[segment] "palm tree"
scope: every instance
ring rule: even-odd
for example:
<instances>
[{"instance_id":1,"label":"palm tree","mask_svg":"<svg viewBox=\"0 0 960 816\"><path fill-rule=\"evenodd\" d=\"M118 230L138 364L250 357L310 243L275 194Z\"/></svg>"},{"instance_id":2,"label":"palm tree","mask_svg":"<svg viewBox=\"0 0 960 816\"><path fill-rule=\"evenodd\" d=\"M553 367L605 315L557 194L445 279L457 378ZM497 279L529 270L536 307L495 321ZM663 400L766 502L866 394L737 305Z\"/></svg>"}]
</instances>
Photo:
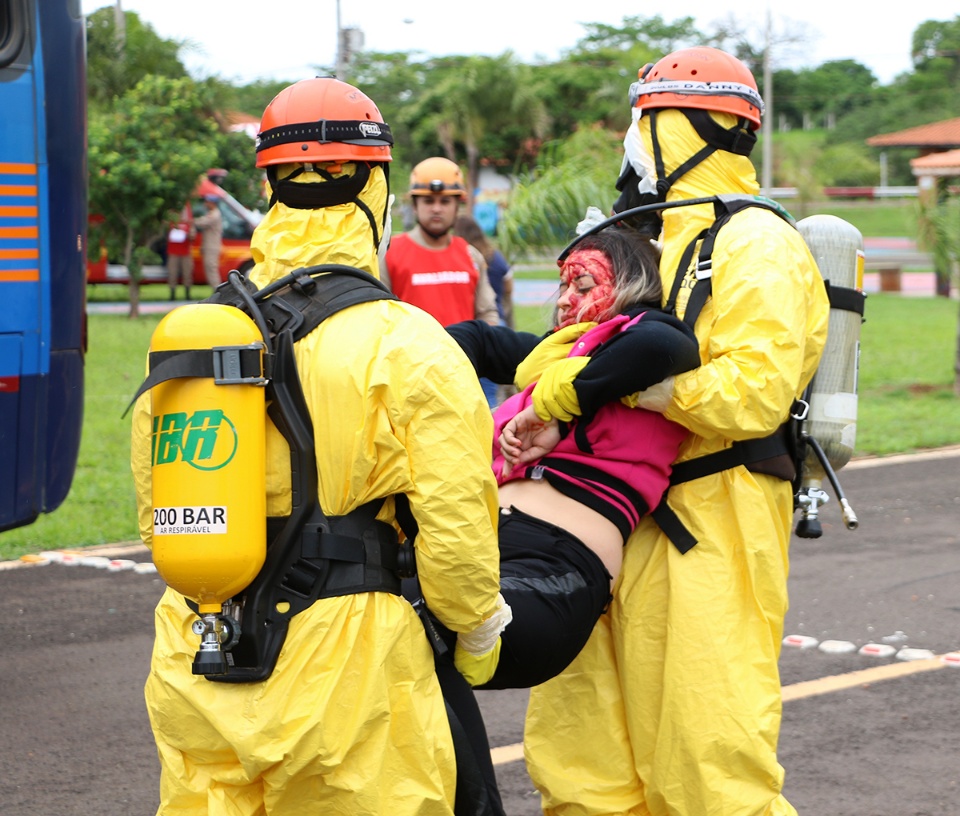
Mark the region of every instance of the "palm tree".
<instances>
[{"instance_id":1,"label":"palm tree","mask_svg":"<svg viewBox=\"0 0 960 816\"><path fill-rule=\"evenodd\" d=\"M465 152L468 187L468 210L472 209L473 195L478 186L480 168L485 149L495 137L508 132L515 135L517 152L524 138L542 139L548 132L549 120L543 100L535 94L528 67L518 63L509 51L498 57L473 56L448 58L437 62L433 69L439 78L417 103L420 108L418 132L423 138L429 131L440 145L448 158L458 162L458 152ZM496 155L489 158L514 160L514 156Z\"/></svg>"}]
</instances>

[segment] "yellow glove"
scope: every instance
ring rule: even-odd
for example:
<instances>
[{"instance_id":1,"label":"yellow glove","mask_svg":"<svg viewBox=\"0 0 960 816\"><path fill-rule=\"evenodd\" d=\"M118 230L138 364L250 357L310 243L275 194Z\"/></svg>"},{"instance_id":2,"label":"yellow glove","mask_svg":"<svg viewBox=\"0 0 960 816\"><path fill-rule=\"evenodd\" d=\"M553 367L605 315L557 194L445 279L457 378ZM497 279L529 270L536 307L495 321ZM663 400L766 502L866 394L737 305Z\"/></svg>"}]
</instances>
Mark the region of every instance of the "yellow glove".
<instances>
[{"instance_id":1,"label":"yellow glove","mask_svg":"<svg viewBox=\"0 0 960 816\"><path fill-rule=\"evenodd\" d=\"M581 413L578 398L573 384L574 380L591 359L587 355L578 357L566 358L553 363L543 372L532 393L533 407L538 417L545 421L556 419L568 422Z\"/></svg>"},{"instance_id":2,"label":"yellow glove","mask_svg":"<svg viewBox=\"0 0 960 816\"><path fill-rule=\"evenodd\" d=\"M586 331L596 326L596 323L588 322L571 325L554 332L541 341L533 350L517 367L515 377L515 384L519 390L523 390L532 383L537 381L548 366L555 362L566 358L573 343L577 341Z\"/></svg>"},{"instance_id":3,"label":"yellow glove","mask_svg":"<svg viewBox=\"0 0 960 816\"><path fill-rule=\"evenodd\" d=\"M512 610L505 602L503 596L498 593L495 611L471 633L459 633L454 653L454 665L472 686L482 685L492 678L498 665L501 647L501 633L512 619Z\"/></svg>"},{"instance_id":4,"label":"yellow glove","mask_svg":"<svg viewBox=\"0 0 960 816\"><path fill-rule=\"evenodd\" d=\"M472 687L482 685L492 678L498 665L502 642L499 635L492 650L484 654L477 656L471 654L463 648L458 639L454 653L454 662L457 669Z\"/></svg>"}]
</instances>

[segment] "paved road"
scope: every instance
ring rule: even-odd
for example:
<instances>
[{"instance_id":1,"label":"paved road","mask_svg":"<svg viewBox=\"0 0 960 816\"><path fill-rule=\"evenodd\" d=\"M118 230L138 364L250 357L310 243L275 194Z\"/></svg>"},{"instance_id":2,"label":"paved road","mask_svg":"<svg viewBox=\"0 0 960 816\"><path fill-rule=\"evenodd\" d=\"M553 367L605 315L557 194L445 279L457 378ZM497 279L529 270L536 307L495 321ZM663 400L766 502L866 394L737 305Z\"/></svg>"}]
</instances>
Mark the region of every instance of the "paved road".
<instances>
[{"instance_id":1,"label":"paved road","mask_svg":"<svg viewBox=\"0 0 960 816\"><path fill-rule=\"evenodd\" d=\"M825 508L823 538L793 541L789 635L851 642L857 649L869 643L932 652L933 658L917 660L824 652L817 647L784 646L781 664L786 704L780 757L787 770L786 793L803 816L954 816L960 811L960 668L939 658L960 648L960 448L922 456L850 463L841 473L844 488L861 522L858 531L844 530L834 501ZM152 608L163 588L156 574L54 563L43 566L0 565L0 682L0 812L5 816L138 816L156 811L158 766L141 697L151 649ZM510 816L536 816L539 803L518 754L526 692L481 692L505 802ZM149 557L139 548L117 548L104 555L147 563Z\"/></svg>"}]
</instances>

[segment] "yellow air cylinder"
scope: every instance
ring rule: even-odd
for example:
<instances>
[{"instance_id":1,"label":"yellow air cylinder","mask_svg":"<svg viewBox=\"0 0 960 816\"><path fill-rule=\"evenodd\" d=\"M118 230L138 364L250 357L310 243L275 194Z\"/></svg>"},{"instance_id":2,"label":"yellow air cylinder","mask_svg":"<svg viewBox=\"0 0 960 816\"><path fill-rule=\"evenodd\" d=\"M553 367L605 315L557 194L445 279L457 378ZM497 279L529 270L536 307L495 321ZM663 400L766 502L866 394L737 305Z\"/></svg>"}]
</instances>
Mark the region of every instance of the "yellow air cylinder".
<instances>
[{"instance_id":1,"label":"yellow air cylinder","mask_svg":"<svg viewBox=\"0 0 960 816\"><path fill-rule=\"evenodd\" d=\"M265 459L266 402L262 379L232 384L218 384L210 377L188 377L161 382L152 389L152 441L153 559L159 574L169 586L198 603L200 614L220 613L222 603L246 588L260 571L266 556ZM173 310L160 321L152 337L150 353L192 349L215 349L229 371L238 354L226 349L244 349L244 354L258 353L262 368L263 338L254 321L237 308L219 304L191 304Z\"/></svg>"}]
</instances>

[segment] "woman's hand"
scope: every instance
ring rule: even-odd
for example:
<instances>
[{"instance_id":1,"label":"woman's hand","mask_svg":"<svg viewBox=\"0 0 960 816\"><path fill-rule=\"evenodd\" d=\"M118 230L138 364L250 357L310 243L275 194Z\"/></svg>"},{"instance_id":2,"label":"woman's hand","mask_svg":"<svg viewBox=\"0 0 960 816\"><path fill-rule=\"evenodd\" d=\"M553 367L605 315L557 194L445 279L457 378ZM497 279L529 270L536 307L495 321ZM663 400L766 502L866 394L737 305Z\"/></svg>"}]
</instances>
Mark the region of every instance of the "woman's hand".
<instances>
[{"instance_id":1,"label":"woman's hand","mask_svg":"<svg viewBox=\"0 0 960 816\"><path fill-rule=\"evenodd\" d=\"M554 419L547 421L540 419L531 405L520 412L504 426L498 441L504 458L503 476L507 477L518 464L525 464L540 458L551 452L560 440L559 422Z\"/></svg>"}]
</instances>

